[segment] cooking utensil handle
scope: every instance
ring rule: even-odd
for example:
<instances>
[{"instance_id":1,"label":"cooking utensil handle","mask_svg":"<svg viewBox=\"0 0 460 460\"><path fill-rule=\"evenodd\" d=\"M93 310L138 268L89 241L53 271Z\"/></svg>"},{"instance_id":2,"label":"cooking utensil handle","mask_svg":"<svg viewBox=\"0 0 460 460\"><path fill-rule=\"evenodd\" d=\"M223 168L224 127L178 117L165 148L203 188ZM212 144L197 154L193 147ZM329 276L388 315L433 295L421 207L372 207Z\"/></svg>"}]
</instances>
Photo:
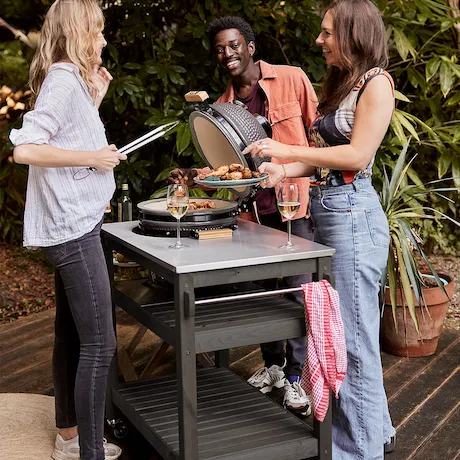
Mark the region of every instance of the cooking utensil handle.
<instances>
[{"instance_id":1,"label":"cooking utensil handle","mask_svg":"<svg viewBox=\"0 0 460 460\"><path fill-rule=\"evenodd\" d=\"M146 134L117 150L121 153L125 153L126 154L131 152L134 150L133 147L139 148L147 143L152 141L162 136L170 130L179 124L179 121L168 123L161 126L157 127Z\"/></svg>"},{"instance_id":2,"label":"cooking utensil handle","mask_svg":"<svg viewBox=\"0 0 460 460\"><path fill-rule=\"evenodd\" d=\"M142 147L163 136L167 131L161 131L139 143L137 143L129 148L127 148L128 146L124 147L121 149L119 149L119 153L123 153L127 155L128 154Z\"/></svg>"}]
</instances>

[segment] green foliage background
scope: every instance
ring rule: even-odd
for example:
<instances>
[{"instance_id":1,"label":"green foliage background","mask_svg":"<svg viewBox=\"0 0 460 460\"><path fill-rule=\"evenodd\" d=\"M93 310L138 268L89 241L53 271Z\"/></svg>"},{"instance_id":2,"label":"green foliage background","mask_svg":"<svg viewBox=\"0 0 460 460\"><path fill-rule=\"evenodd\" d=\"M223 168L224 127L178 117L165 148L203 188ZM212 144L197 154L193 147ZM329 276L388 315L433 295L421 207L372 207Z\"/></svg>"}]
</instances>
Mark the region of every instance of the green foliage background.
<instances>
[{"instance_id":1,"label":"green foliage background","mask_svg":"<svg viewBox=\"0 0 460 460\"><path fill-rule=\"evenodd\" d=\"M134 202L163 193L166 175L172 167L199 165L203 163L193 146L187 121L191 108L184 100L184 94L190 90L205 89L214 100L224 89L227 82L225 74L218 69L205 34L206 26L213 18L227 14L243 16L253 25L257 38L256 57L272 63L302 66L319 92L326 70L320 48L313 43L320 30L320 10L328 3L318 0L232 0L164 0L153 6L144 0L105 1L106 37L109 43L104 60L114 79L101 110L107 129L109 141L121 146L154 126L180 118L181 124L169 136L133 154L115 170L118 184L127 181L132 185ZM455 21L444 0L377 0L376 4L382 12L387 29L391 54L390 72L396 80L398 102L390 130L377 157L374 183L380 188L382 164L391 165L409 136L413 139L410 153L419 152L409 176L415 183L454 176L456 186L460 185L459 113L460 87L459 44L453 26ZM42 16L51 1L27 0L18 5L15 0L0 0L2 13L5 20L26 31L40 27ZM420 223L420 232L430 248L438 247L445 252L459 252L459 234L445 222ZM20 89L26 85L24 67L28 68L29 52L15 42L0 44L5 49L15 50L18 63L5 73L5 58L0 59L0 81ZM432 205L455 217L457 195L450 195L451 201L433 199ZM10 146L4 143L2 158L7 157ZM6 165L4 161L0 165L0 187L2 187L1 172Z\"/></svg>"}]
</instances>

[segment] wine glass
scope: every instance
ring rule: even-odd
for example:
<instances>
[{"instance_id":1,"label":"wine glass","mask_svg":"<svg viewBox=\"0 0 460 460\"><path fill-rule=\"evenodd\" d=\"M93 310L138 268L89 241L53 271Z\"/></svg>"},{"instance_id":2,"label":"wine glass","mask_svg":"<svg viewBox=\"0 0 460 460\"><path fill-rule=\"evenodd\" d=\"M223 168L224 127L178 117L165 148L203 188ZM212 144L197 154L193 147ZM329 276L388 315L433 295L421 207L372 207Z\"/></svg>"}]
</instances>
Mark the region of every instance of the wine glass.
<instances>
[{"instance_id":1,"label":"wine glass","mask_svg":"<svg viewBox=\"0 0 460 460\"><path fill-rule=\"evenodd\" d=\"M187 212L189 205L189 192L188 187L184 184L172 184L168 186L167 199L167 209L173 217L177 218L177 240L175 244L167 247L174 249L180 249L188 246L181 243L180 232L180 220L183 215Z\"/></svg>"},{"instance_id":2,"label":"wine glass","mask_svg":"<svg viewBox=\"0 0 460 460\"><path fill-rule=\"evenodd\" d=\"M277 198L277 206L281 215L287 219L288 237L288 242L284 245L280 246L281 249L291 250L296 248L291 241L291 220L299 210L300 206L300 198L298 185L294 183L281 183Z\"/></svg>"}]
</instances>

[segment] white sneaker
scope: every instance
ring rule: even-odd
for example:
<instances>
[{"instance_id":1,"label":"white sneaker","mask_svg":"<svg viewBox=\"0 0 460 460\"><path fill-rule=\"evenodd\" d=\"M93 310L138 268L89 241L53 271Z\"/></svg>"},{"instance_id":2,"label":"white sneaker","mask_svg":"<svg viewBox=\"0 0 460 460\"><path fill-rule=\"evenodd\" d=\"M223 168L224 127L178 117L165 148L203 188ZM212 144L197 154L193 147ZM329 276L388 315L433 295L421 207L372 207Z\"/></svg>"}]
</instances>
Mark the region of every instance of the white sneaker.
<instances>
[{"instance_id":1,"label":"white sneaker","mask_svg":"<svg viewBox=\"0 0 460 460\"><path fill-rule=\"evenodd\" d=\"M122 449L118 446L112 443L107 442L107 441L104 437L103 441L105 456L105 460L117 460L120 456L122 452Z\"/></svg>"},{"instance_id":2,"label":"white sneaker","mask_svg":"<svg viewBox=\"0 0 460 460\"><path fill-rule=\"evenodd\" d=\"M265 367L260 369L253 374L247 381L250 385L256 388L259 388L261 392L265 394L271 392L275 388L283 388L285 383L285 375L283 370L286 364L286 360L282 367L277 365L273 365L269 368Z\"/></svg>"},{"instance_id":3,"label":"white sneaker","mask_svg":"<svg viewBox=\"0 0 460 460\"><path fill-rule=\"evenodd\" d=\"M54 450L51 457L55 460L80 460L80 450L79 446L78 435L70 440L64 440L58 432L56 437Z\"/></svg>"},{"instance_id":4,"label":"white sneaker","mask_svg":"<svg viewBox=\"0 0 460 460\"><path fill-rule=\"evenodd\" d=\"M300 386L300 382L297 381L291 384L286 378L284 387L285 391L283 403L284 407L295 414L304 417L308 417L311 413L311 399Z\"/></svg>"},{"instance_id":5,"label":"white sneaker","mask_svg":"<svg viewBox=\"0 0 460 460\"><path fill-rule=\"evenodd\" d=\"M78 435L71 439L66 441L62 438L59 432L56 437L55 447L51 457L55 460L80 460L80 456L79 439ZM122 452L121 448L112 443L108 443L105 437L103 441L104 444L105 460L117 460L120 456Z\"/></svg>"}]
</instances>

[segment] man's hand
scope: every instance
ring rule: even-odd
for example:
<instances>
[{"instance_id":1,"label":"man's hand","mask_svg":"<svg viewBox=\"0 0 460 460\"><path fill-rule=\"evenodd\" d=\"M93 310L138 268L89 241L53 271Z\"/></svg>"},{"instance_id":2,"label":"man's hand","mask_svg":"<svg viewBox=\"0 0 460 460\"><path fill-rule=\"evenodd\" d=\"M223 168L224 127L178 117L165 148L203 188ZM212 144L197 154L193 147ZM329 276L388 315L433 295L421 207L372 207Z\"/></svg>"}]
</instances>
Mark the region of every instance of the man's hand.
<instances>
[{"instance_id":1,"label":"man's hand","mask_svg":"<svg viewBox=\"0 0 460 460\"><path fill-rule=\"evenodd\" d=\"M194 185L194 179L198 174L197 169L193 168L184 169L176 168L171 171L167 181L171 184L176 184L183 183L189 187Z\"/></svg>"}]
</instances>

